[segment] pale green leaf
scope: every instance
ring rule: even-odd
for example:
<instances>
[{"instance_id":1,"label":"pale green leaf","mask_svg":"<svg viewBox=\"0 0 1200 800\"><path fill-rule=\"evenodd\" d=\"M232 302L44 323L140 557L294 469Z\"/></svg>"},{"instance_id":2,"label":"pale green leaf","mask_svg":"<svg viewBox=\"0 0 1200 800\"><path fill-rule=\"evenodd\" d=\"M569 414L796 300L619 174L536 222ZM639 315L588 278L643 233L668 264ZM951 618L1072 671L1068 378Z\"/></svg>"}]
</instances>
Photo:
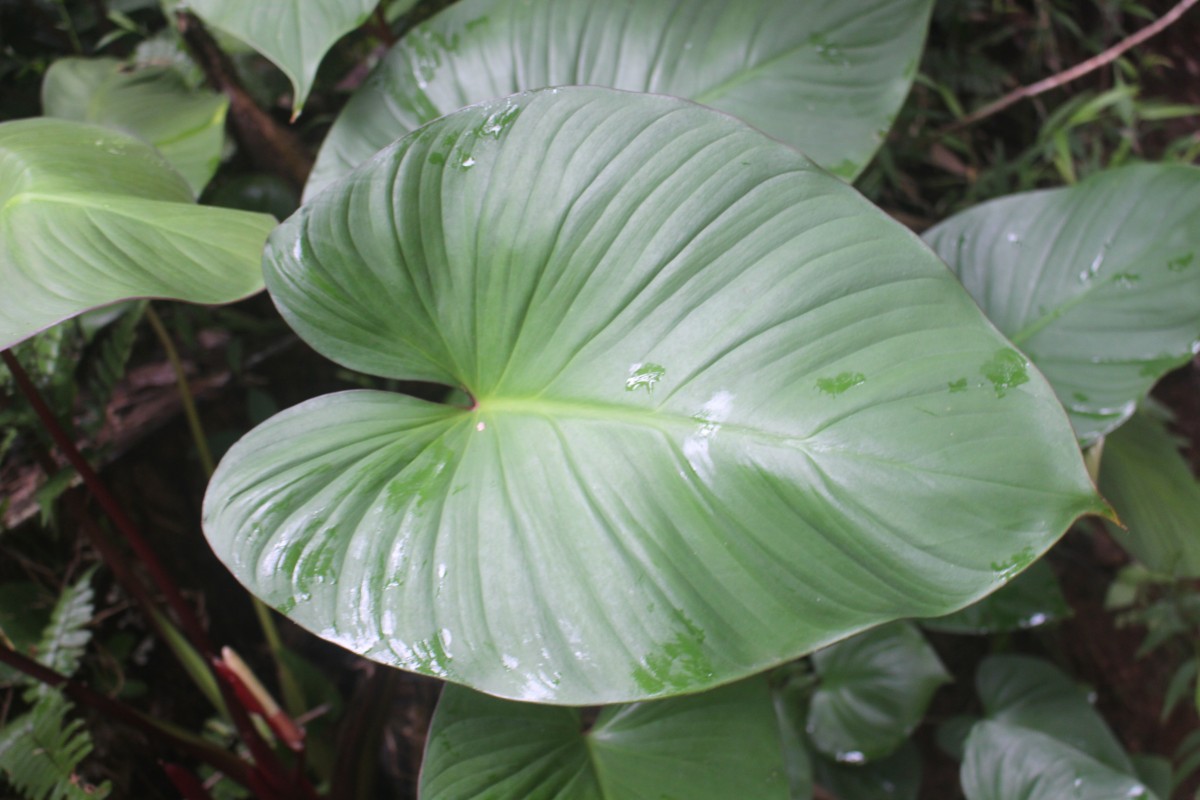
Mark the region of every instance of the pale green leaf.
<instances>
[{"instance_id":1,"label":"pale green leaf","mask_svg":"<svg viewBox=\"0 0 1200 800\"><path fill-rule=\"evenodd\" d=\"M226 303L251 295L262 288L260 263L262 244L275 223L270 216L194 205L190 187L150 145L125 134L88 124L52 119L28 119L0 124L0 287L0 349L8 347L57 322L97 307L137 297L159 297L199 303Z\"/></svg>"},{"instance_id":2,"label":"pale green leaf","mask_svg":"<svg viewBox=\"0 0 1200 800\"><path fill-rule=\"evenodd\" d=\"M1178 165L1138 165L1098 173L1075 187L1019 194L986 203L955 216L927 232L924 237L951 266L991 320L1029 356L1054 387L1085 446L1116 428L1132 414L1138 401L1165 372L1189 360L1200 334L1200 168ZM1003 376L1008 367L997 362L996 375Z\"/></svg>"},{"instance_id":3,"label":"pale green leaf","mask_svg":"<svg viewBox=\"0 0 1200 800\"><path fill-rule=\"evenodd\" d=\"M189 86L181 74L173 68L153 67L131 70L115 58L72 58L56 60L47 71L42 86L43 109L46 116L98 124L136 136L155 146L188 182L194 194L198 194L210 180L219 164L224 141L224 126L228 100L222 95Z\"/></svg>"},{"instance_id":4,"label":"pale green leaf","mask_svg":"<svg viewBox=\"0 0 1200 800\"><path fill-rule=\"evenodd\" d=\"M470 104L542 87L583 84L685 97L734 115L774 137L798 147L822 165L848 180L859 174L878 148L910 88L925 38L931 0L872 0L850 3L785 0L462 0L411 31L389 53L351 100L326 139L305 192L308 199L398 137L435 118Z\"/></svg>"},{"instance_id":5,"label":"pale green leaf","mask_svg":"<svg viewBox=\"0 0 1200 800\"><path fill-rule=\"evenodd\" d=\"M188 7L210 25L245 42L280 68L292 84L294 93L293 116L299 115L314 82L319 65L328 50L343 36L361 25L378 4L378 0L189 0Z\"/></svg>"},{"instance_id":6,"label":"pale green leaf","mask_svg":"<svg viewBox=\"0 0 1200 800\"><path fill-rule=\"evenodd\" d=\"M313 400L270 419L228 451L205 497L205 530L218 556L257 594L304 626L371 658L519 699L588 704L678 694L747 676L893 618L945 614L999 587L1041 554L1079 514L1101 510L1062 410L1032 368L1020 383L991 381L988 366L998 359L1025 365L927 247L848 187L791 149L722 114L677 99L573 87L512 97L450 115L396 144L298 212L271 237L263 267L282 316L317 350L351 368L387 377L434 381L465 390L473 407L439 405L381 392L349 392ZM967 374L984 385L955 386Z\"/></svg>"},{"instance_id":7,"label":"pale green leaf","mask_svg":"<svg viewBox=\"0 0 1200 800\"><path fill-rule=\"evenodd\" d=\"M732 798L787 800L788 793L770 695L764 680L757 678L701 694L650 703L606 707L589 728L582 723L580 710L506 701L454 686L445 688L432 724L421 773L420 794L422 800L546 800L728 800Z\"/></svg>"}]
</instances>

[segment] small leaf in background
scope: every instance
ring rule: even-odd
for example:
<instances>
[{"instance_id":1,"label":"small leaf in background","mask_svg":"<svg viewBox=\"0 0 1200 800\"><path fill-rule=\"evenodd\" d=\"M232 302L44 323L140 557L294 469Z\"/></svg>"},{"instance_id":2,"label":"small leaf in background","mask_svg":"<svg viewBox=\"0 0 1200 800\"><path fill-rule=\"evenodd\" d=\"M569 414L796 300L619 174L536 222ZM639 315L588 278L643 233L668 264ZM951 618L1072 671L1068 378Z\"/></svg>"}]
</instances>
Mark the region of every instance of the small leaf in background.
<instances>
[{"instance_id":1,"label":"small leaf in background","mask_svg":"<svg viewBox=\"0 0 1200 800\"><path fill-rule=\"evenodd\" d=\"M299 205L299 199L295 190L282 179L269 174L251 174L240 176L217 187L207 199L210 204L235 209L269 214L281 220L291 215Z\"/></svg>"},{"instance_id":2,"label":"small leaf in background","mask_svg":"<svg viewBox=\"0 0 1200 800\"><path fill-rule=\"evenodd\" d=\"M486 798L570 798L574 800L660 800L665 797L692 800L729 800L733 798L784 800L789 797L770 694L764 679L756 678L707 692L661 701L603 708L589 729L581 720L580 710L506 701L453 685L446 686L432 722L420 778L421 800L482 800Z\"/></svg>"},{"instance_id":3,"label":"small leaf in background","mask_svg":"<svg viewBox=\"0 0 1200 800\"><path fill-rule=\"evenodd\" d=\"M1044 561L1038 561L1003 587L979 601L955 613L941 617L918 620L920 625L927 629L944 633L979 635L1030 629L1062 620L1070 616L1071 610L1064 597L1051 567Z\"/></svg>"},{"instance_id":4,"label":"small leaf in background","mask_svg":"<svg viewBox=\"0 0 1200 800\"><path fill-rule=\"evenodd\" d=\"M897 750L884 758L861 765L840 764L834 761L819 757L814 759L814 781L839 800L918 800L922 773L921 755L912 740L906 740Z\"/></svg>"},{"instance_id":5,"label":"small leaf in background","mask_svg":"<svg viewBox=\"0 0 1200 800\"><path fill-rule=\"evenodd\" d=\"M690 0L684 3L578 0L461 0L410 32L392 49L350 101L326 139L305 192L306 200L397 138L442 115L474 103L525 91L565 85L592 85L687 98L741 118L754 127L799 149L847 181L858 175L880 146L913 81L933 3L928 0L874 0L868 3L836 3L790 0Z\"/></svg>"},{"instance_id":6,"label":"small leaf in background","mask_svg":"<svg viewBox=\"0 0 1200 800\"><path fill-rule=\"evenodd\" d=\"M320 63L327 52L342 36L360 26L377 6L378 0L213 0L189 0L188 7L208 24L242 40L279 67L287 76L293 87L293 119L300 114L313 83Z\"/></svg>"},{"instance_id":7,"label":"small leaf in background","mask_svg":"<svg viewBox=\"0 0 1200 800\"><path fill-rule=\"evenodd\" d=\"M269 216L194 205L191 188L153 147L133 137L98 126L56 119L41 118L0 123L0 287L0 348L6 348L62 320L101 306L138 297L159 297L211 304L232 302L257 292L262 287L261 248L275 221Z\"/></svg>"},{"instance_id":8,"label":"small leaf in background","mask_svg":"<svg viewBox=\"0 0 1200 800\"><path fill-rule=\"evenodd\" d=\"M1159 800L1144 783L1127 772L1116 770L1055 738L1035 730L1001 722L983 721L973 727L968 739L961 774L962 787L968 800L1065 800Z\"/></svg>"},{"instance_id":9,"label":"small leaf in background","mask_svg":"<svg viewBox=\"0 0 1200 800\"><path fill-rule=\"evenodd\" d=\"M567 86L465 108L407 136L299 210L272 237L263 263L273 298L284 318L309 344L344 367L385 378L431 381L466 391L474 403L451 407L389 392L353 391L317 398L269 419L227 452L207 492L203 526L217 556L255 593L308 629L367 657L516 699L586 705L682 694L746 677L898 616L944 615L993 591L1035 560L1079 514L1102 511L1061 408L1047 385L1005 341L927 247L846 185L795 151L731 117L677 98ZM998 363L1004 387L950 391L951 382Z\"/></svg>"},{"instance_id":10,"label":"small leaf in background","mask_svg":"<svg viewBox=\"0 0 1200 800\"><path fill-rule=\"evenodd\" d=\"M989 657L982 662L976 675L976 686L984 706L986 719L1041 732L1060 740L1065 744L1114 769L1128 773L1132 768L1129 758L1105 722L1087 700L1084 689L1047 661L1027 656L1000 655Z\"/></svg>"},{"instance_id":11,"label":"small leaf in background","mask_svg":"<svg viewBox=\"0 0 1200 800\"><path fill-rule=\"evenodd\" d=\"M42 88L43 111L46 116L97 124L133 135L155 146L191 186L193 194L198 195L216 172L224 144L224 123L229 101L222 95L188 85L183 76L172 67L152 67L132 69L117 59L72 57L56 60L46 72Z\"/></svg>"},{"instance_id":12,"label":"small leaf in background","mask_svg":"<svg viewBox=\"0 0 1200 800\"><path fill-rule=\"evenodd\" d=\"M1099 483L1100 490L1115 508L1127 530L1105 521L1113 539L1150 570L1161 575L1177 578L1200 577L1200 537L1197 526L1200 519L1200 485L1179 450L1179 442L1168 432L1163 415L1144 409L1133 415L1127 423L1106 438Z\"/></svg>"},{"instance_id":13,"label":"small leaf in background","mask_svg":"<svg viewBox=\"0 0 1200 800\"><path fill-rule=\"evenodd\" d=\"M904 743L923 717L935 690L951 679L933 651L913 623L897 622L868 631L818 651L811 657L819 681L811 701L806 727L809 738L819 752L843 764L858 765L888 756Z\"/></svg>"},{"instance_id":14,"label":"small leaf in background","mask_svg":"<svg viewBox=\"0 0 1200 800\"><path fill-rule=\"evenodd\" d=\"M1069 414L1081 443L1087 447L1122 424L1161 375L1190 359L1200 334L1200 168L1180 165L1138 165L1100 172L1074 187L1018 194L985 203L955 216L926 232L923 237L953 269L990 319L1028 356L1052 384ZM982 376L972 375L969 380L983 386Z\"/></svg>"}]
</instances>

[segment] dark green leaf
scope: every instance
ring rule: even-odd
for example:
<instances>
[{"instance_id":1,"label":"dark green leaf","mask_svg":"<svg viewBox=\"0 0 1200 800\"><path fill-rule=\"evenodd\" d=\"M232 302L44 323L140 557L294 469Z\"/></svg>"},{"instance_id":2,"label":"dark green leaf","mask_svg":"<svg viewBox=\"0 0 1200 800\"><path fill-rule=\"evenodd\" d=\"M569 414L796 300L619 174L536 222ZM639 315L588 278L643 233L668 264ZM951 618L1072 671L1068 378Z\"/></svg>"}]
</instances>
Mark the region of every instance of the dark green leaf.
<instances>
[{"instance_id":1,"label":"dark green leaf","mask_svg":"<svg viewBox=\"0 0 1200 800\"><path fill-rule=\"evenodd\" d=\"M918 800L922 773L920 753L911 741L905 741L896 751L884 758L861 765L842 764L822 758L814 759L816 782L840 800Z\"/></svg>"},{"instance_id":2,"label":"dark green leaf","mask_svg":"<svg viewBox=\"0 0 1200 800\"><path fill-rule=\"evenodd\" d=\"M1044 561L1038 561L1001 589L973 604L950 615L918 621L925 628L946 633L979 635L1029 629L1070 617L1071 611L1059 587L1053 571Z\"/></svg>"},{"instance_id":3,"label":"dark green leaf","mask_svg":"<svg viewBox=\"0 0 1200 800\"><path fill-rule=\"evenodd\" d=\"M863 633L814 653L812 660L820 681L812 698L807 724L809 738L817 750L841 763L856 765L882 758L892 753L906 740L923 717L934 690L950 679L936 655L915 626L906 622L898 622Z\"/></svg>"},{"instance_id":4,"label":"dark green leaf","mask_svg":"<svg viewBox=\"0 0 1200 800\"><path fill-rule=\"evenodd\" d=\"M788 796L771 699L764 680L757 678L701 694L655 702L605 708L588 731L584 729L579 710L505 701L455 686L446 687L433 721L421 774L420 796L425 800L536 800L554 798L577 800L727 800L734 798L785 800Z\"/></svg>"},{"instance_id":5,"label":"dark green leaf","mask_svg":"<svg viewBox=\"0 0 1200 800\"><path fill-rule=\"evenodd\" d=\"M986 719L1039 732L1059 740L1068 746L1122 773L1131 773L1132 767L1127 755L1104 721L1089 703L1083 689L1048 662L1030 656L991 656L981 664L976 677L977 690L984 705Z\"/></svg>"},{"instance_id":6,"label":"dark green leaf","mask_svg":"<svg viewBox=\"0 0 1200 800\"><path fill-rule=\"evenodd\" d=\"M1145 784L1125 772L1115 770L1061 741L1038 731L1002 722L982 721L973 728L968 740L961 776L967 800L1065 800L1158 800Z\"/></svg>"},{"instance_id":7,"label":"dark green leaf","mask_svg":"<svg viewBox=\"0 0 1200 800\"><path fill-rule=\"evenodd\" d=\"M1200 539L1197 535L1197 522L1200 518L1200 485L1179 452L1178 444L1166 429L1163 420L1146 411L1140 411L1118 430L1106 437L1099 484L1101 490L1117 511L1127 531L1108 523L1112 538L1155 573L1179 578L1200 577Z\"/></svg>"}]
</instances>

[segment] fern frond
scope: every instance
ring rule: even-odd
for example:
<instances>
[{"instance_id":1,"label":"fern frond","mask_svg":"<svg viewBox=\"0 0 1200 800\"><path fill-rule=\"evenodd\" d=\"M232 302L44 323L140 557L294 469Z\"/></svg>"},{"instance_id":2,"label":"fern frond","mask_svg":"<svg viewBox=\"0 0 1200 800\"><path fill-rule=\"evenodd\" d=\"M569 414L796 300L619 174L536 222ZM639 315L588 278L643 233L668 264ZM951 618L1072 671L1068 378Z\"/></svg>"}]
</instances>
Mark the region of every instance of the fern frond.
<instances>
[{"instance_id":1,"label":"fern frond","mask_svg":"<svg viewBox=\"0 0 1200 800\"><path fill-rule=\"evenodd\" d=\"M98 412L96 418L98 423L103 423L103 410L111 398L113 388L124 375L135 341L138 325L142 319L147 301L137 301L128 304L127 308L116 321L97 333L82 361L83 381L88 390L89 405Z\"/></svg>"},{"instance_id":2,"label":"fern frond","mask_svg":"<svg viewBox=\"0 0 1200 800\"><path fill-rule=\"evenodd\" d=\"M92 619L94 608L94 592L91 585L92 576L95 571L94 567L85 572L76 582L63 590L52 612L50 620L44 630L36 651L37 661L63 675L69 677L75 673L81 660L84 650L91 637L91 631L86 627ZM31 690L30 699L46 693L47 688L40 685Z\"/></svg>"},{"instance_id":3,"label":"fern frond","mask_svg":"<svg viewBox=\"0 0 1200 800\"><path fill-rule=\"evenodd\" d=\"M28 800L98 800L108 796L112 788L107 782L100 786L88 786L82 783L76 771L79 764L92 750L91 738L79 719L66 719L72 705L58 692L51 690L39 698L32 709L0 730L0 774Z\"/></svg>"}]
</instances>

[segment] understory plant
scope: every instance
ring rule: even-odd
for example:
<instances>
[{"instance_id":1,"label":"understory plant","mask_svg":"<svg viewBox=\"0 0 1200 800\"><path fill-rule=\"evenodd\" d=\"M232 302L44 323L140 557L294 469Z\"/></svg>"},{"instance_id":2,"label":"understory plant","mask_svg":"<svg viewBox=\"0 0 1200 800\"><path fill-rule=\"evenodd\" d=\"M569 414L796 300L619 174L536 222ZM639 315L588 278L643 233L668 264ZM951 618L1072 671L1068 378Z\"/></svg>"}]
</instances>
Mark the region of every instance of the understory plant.
<instances>
[{"instance_id":1,"label":"understory plant","mask_svg":"<svg viewBox=\"0 0 1200 800\"><path fill-rule=\"evenodd\" d=\"M269 610L369 661L446 681L428 736L416 793L426 800L485 798L917 798L923 760L914 735L950 674L928 637L1013 633L1049 625L1070 613L1045 555L1073 524L1119 541L1135 559L1112 603L1153 631L1146 648L1198 641L1187 580L1200 574L1192 517L1198 487L1148 393L1166 373L1190 361L1200 340L1200 170L1188 163L1130 163L972 206L916 235L853 188L889 133L917 74L933 0L867 2L495 0L425 3L255 4L192 0L174 27L154 35L123 12L113 36L143 39L128 59L65 57L45 70L42 117L0 123L0 342L14 382L142 566L135 572L85 506L72 500L71 515L210 705L218 736L188 733L73 680L93 603L87 571L37 625L13 623L0 608L0 678L29 687L0 732L0 774L28 798L102 796L110 786L82 786L76 770L91 746L71 704L107 711L176 748L164 771L184 797L368 797L371 788L347 763L362 728L347 724L340 739L305 736L302 719L329 694L281 639ZM56 346L113 334L118 371L143 313L173 355L171 337L145 299L228 304L265 290L286 326L367 388L318 396L268 417L224 453L203 496L202 527L213 552L253 597L274 673L265 685L234 651L218 646L60 421L73 397L46 404L36 384L54 386ZM1172 797L1192 762L1130 754L1070 675L1049 660L999 651L977 660L970 712L940 719L936 737L968 800ZM382 39L378 59L325 136L294 214L260 193L226 208L197 202L222 161L226 117L285 155L299 145L252 101L229 54L259 52L287 76L290 121L302 125L323 56L344 33L366 26ZM1179 663L1167 711L1196 684L1195 653ZM225 95L202 88L192 58Z\"/></svg>"}]
</instances>

